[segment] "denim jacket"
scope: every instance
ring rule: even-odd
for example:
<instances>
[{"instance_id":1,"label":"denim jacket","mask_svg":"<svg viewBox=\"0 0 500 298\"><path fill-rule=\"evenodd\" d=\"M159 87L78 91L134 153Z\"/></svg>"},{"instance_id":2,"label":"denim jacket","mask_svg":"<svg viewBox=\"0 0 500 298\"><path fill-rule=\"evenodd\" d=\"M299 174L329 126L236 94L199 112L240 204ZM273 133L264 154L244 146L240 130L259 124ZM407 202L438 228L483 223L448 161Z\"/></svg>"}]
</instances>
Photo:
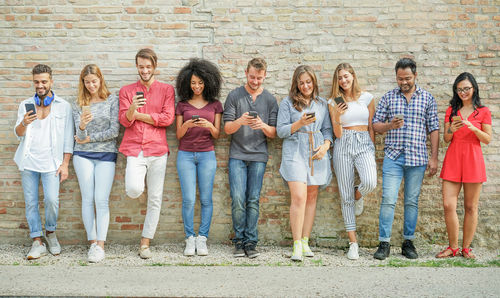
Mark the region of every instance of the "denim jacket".
<instances>
[{"instance_id":1,"label":"denim jacket","mask_svg":"<svg viewBox=\"0 0 500 298\"><path fill-rule=\"evenodd\" d=\"M58 169L63 161L64 153L73 153L74 137L74 126L71 105L63 99L56 95L51 105L51 130L52 128L51 138L52 156ZM18 136L15 129L23 120L26 112L25 105L27 103L35 103L34 96L21 102L19 106L16 124L13 130L20 142L15 154L14 159L20 171L24 171L24 160L28 153L31 146L32 146L31 141L32 126L28 125L24 136Z\"/></svg>"}]
</instances>

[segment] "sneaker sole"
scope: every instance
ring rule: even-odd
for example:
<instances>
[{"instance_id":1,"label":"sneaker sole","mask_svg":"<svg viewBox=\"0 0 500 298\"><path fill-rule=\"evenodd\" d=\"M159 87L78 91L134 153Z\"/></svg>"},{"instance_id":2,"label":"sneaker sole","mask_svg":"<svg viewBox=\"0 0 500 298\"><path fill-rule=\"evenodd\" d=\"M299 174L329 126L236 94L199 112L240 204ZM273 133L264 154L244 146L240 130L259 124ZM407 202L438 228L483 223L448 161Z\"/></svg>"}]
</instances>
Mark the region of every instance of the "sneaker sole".
<instances>
[{"instance_id":1,"label":"sneaker sole","mask_svg":"<svg viewBox=\"0 0 500 298\"><path fill-rule=\"evenodd\" d=\"M248 258L252 259L257 257L261 254L259 253L256 254L248 255Z\"/></svg>"},{"instance_id":2,"label":"sneaker sole","mask_svg":"<svg viewBox=\"0 0 500 298\"><path fill-rule=\"evenodd\" d=\"M45 252L43 255L42 253L39 257L35 257L29 256L27 258L27 260L35 260L47 255Z\"/></svg>"},{"instance_id":3,"label":"sneaker sole","mask_svg":"<svg viewBox=\"0 0 500 298\"><path fill-rule=\"evenodd\" d=\"M292 255L291 259L292 261L297 262L302 262L303 261L302 258L296 257L294 258Z\"/></svg>"},{"instance_id":4,"label":"sneaker sole","mask_svg":"<svg viewBox=\"0 0 500 298\"><path fill-rule=\"evenodd\" d=\"M384 260L389 256L378 256L374 255L374 258L380 260Z\"/></svg>"},{"instance_id":5,"label":"sneaker sole","mask_svg":"<svg viewBox=\"0 0 500 298\"><path fill-rule=\"evenodd\" d=\"M237 258L238 257L245 257L246 256L245 253L240 253L242 254L233 254L233 257Z\"/></svg>"}]
</instances>

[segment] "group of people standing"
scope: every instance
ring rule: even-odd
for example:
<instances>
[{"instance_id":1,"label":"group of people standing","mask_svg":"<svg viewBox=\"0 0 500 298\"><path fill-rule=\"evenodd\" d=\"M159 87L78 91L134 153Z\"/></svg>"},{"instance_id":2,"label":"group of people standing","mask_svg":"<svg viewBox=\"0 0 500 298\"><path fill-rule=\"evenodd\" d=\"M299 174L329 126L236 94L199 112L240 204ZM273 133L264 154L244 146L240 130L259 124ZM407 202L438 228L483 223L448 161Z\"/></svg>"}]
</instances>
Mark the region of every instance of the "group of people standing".
<instances>
[{"instance_id":1,"label":"group of people standing","mask_svg":"<svg viewBox=\"0 0 500 298\"><path fill-rule=\"evenodd\" d=\"M231 136L228 167L233 227L234 257L257 257L259 200L268 157L267 138L283 137L280 173L290 189L290 223L293 241L292 261L315 256L308 243L315 217L318 192L329 184L332 177L330 149L333 145L333 165L339 188L343 218L350 244L347 258L359 259L355 218L363 212L363 198L375 189L377 182L374 141L375 133L386 134L382 174L383 192L379 218L379 246L374 257L383 260L389 255L392 224L401 181L405 179L404 202L404 240L401 253L409 258L418 258L413 242L418 212L418 200L425 171L436 174L438 159L439 125L436 101L432 95L414 83L417 75L415 62L407 57L398 61L395 68L398 87L386 93L376 107L372 94L362 91L353 67L347 63L339 64L335 71L328 100L319 96L318 82L313 69L305 65L298 66L293 74L289 95L278 103L275 97L263 87L268 64L261 58L251 59L245 71L246 83L230 92L223 106L220 100L222 77L216 65L204 59L191 59L179 72L176 82L178 101L176 107L174 86L156 81L157 56L152 49L141 49L134 57L140 80L121 88L118 97L109 91L99 68L94 63L84 67L80 75L77 99L71 104L54 94L51 68L40 63L32 69L35 96L21 102L15 128L20 144L14 158L21 172L27 219L33 244L26 258L35 260L48 252L41 238L44 234L50 254L57 255L62 251L55 234L57 224L59 184L67 178L69 162L72 156L82 198L82 216L89 243L88 262L101 262L105 257L104 249L109 223L109 202L118 151L126 156L125 190L128 197L137 198L147 189L147 207L139 249L140 258L151 259L150 241L154 237L160 214L165 173L169 151L165 128L176 121L176 136L179 140L176 165L182 193L182 214L185 236L184 256L208 255L207 243L213 211L212 194L217 164L213 141L220 136L221 122L224 121L224 132ZM452 99L445 118L445 142L451 142L442 168L444 210L450 245L436 257L447 257L458 255L458 220L456 209L458 194L463 185L466 210L462 256L474 258L470 246L477 223L477 207L482 184L486 178L480 142L489 143L491 136L491 113L481 105L477 83L470 73L462 73L455 81ZM45 236L38 209L38 184L42 181L45 211ZM198 189L202 216L197 232L194 226L194 208ZM116 144L121 123L125 130L119 149ZM431 156L429 160L426 144L428 134L431 142ZM359 173L360 183L355 185L355 172Z\"/></svg>"}]
</instances>

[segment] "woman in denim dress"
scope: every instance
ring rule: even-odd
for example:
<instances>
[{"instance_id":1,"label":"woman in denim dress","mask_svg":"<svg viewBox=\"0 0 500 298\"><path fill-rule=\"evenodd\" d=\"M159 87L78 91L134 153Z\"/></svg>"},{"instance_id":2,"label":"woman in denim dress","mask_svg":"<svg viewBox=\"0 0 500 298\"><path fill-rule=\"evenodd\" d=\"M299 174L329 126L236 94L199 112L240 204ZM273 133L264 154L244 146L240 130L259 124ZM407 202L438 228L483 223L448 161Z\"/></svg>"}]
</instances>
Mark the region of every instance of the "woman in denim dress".
<instances>
[{"instance_id":1,"label":"woman in denim dress","mask_svg":"<svg viewBox=\"0 0 500 298\"><path fill-rule=\"evenodd\" d=\"M292 260L301 261L303 255L310 257L314 256L308 245L308 241L313 225L316 209L316 203L319 188L328 185L332 176L328 151L332 142L332 128L326 100L318 96L318 86L316 76L310 66L300 65L294 72L289 96L282 100L278 113L277 130L278 136L284 139L282 149L282 158L280 173L289 186L291 196L290 221L294 243L293 248Z\"/></svg>"}]
</instances>

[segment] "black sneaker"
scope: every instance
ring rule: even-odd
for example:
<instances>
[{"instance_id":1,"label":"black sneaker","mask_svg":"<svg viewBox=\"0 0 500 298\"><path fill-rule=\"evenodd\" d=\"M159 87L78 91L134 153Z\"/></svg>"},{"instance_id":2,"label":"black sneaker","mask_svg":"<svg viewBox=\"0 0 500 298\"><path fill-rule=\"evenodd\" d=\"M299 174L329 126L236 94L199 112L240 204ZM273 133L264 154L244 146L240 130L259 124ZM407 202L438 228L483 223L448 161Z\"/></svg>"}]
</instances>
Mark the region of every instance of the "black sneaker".
<instances>
[{"instance_id":1,"label":"black sneaker","mask_svg":"<svg viewBox=\"0 0 500 298\"><path fill-rule=\"evenodd\" d=\"M406 241L405 239L402 245L402 255L409 259L417 259L418 257L415 246L414 246L412 241L407 239Z\"/></svg>"},{"instance_id":2,"label":"black sneaker","mask_svg":"<svg viewBox=\"0 0 500 298\"><path fill-rule=\"evenodd\" d=\"M235 242L235 248L233 252L233 257L245 257L245 252L243 248L243 244L241 242L237 242L236 244Z\"/></svg>"},{"instance_id":3,"label":"black sneaker","mask_svg":"<svg viewBox=\"0 0 500 298\"><path fill-rule=\"evenodd\" d=\"M378 248L374 255L375 260L376 259L383 260L387 258L389 256L390 252L390 246L389 242L381 241L379 244Z\"/></svg>"},{"instance_id":4,"label":"black sneaker","mask_svg":"<svg viewBox=\"0 0 500 298\"><path fill-rule=\"evenodd\" d=\"M247 245L244 250L245 250L245 252L249 259L250 258L254 258L260 255L259 251L256 250L255 245Z\"/></svg>"}]
</instances>

